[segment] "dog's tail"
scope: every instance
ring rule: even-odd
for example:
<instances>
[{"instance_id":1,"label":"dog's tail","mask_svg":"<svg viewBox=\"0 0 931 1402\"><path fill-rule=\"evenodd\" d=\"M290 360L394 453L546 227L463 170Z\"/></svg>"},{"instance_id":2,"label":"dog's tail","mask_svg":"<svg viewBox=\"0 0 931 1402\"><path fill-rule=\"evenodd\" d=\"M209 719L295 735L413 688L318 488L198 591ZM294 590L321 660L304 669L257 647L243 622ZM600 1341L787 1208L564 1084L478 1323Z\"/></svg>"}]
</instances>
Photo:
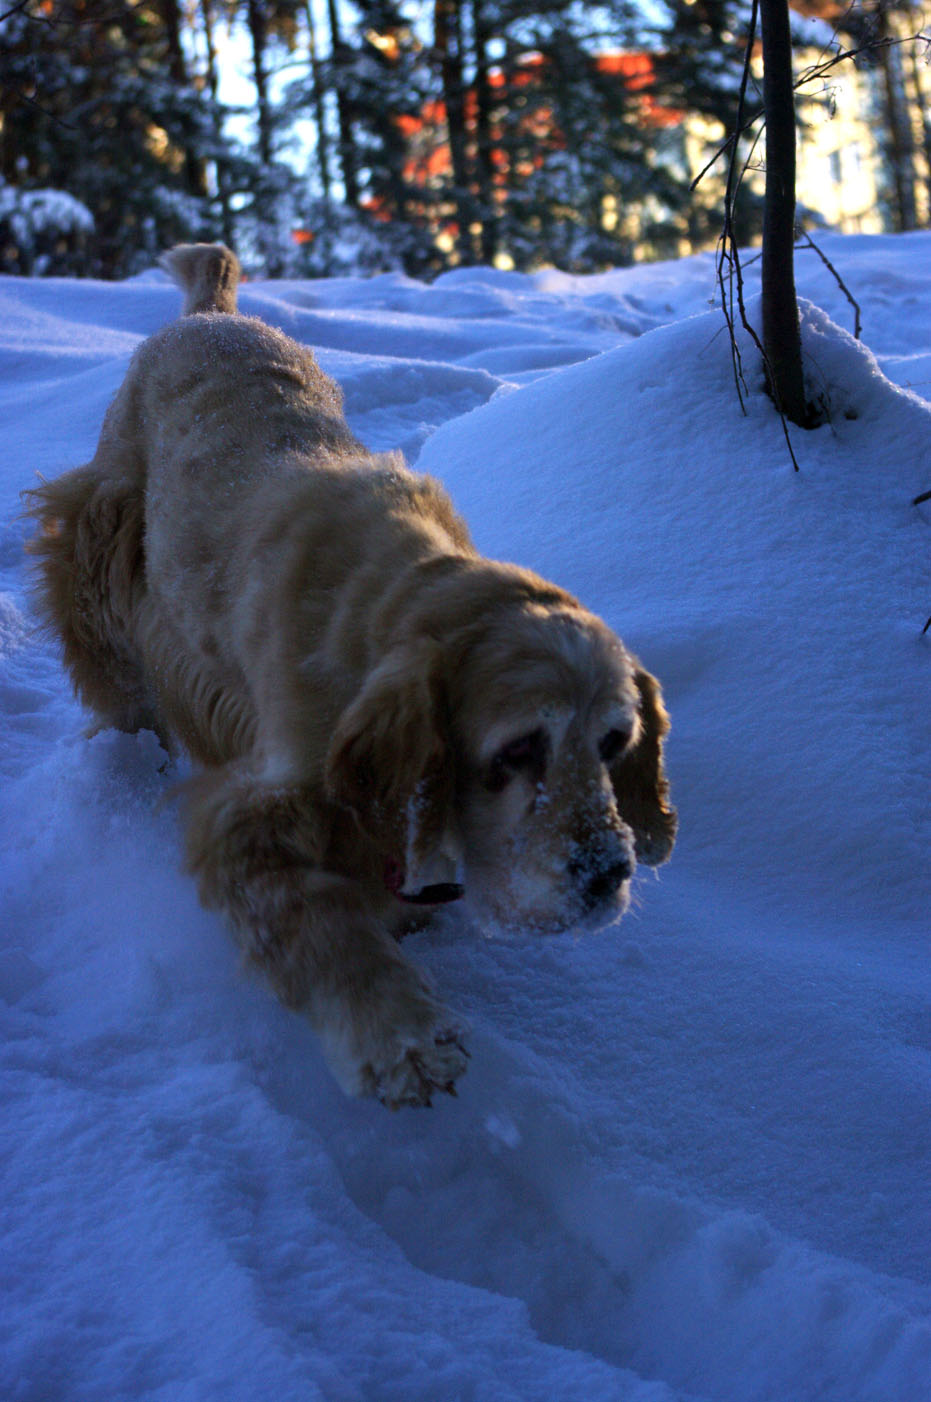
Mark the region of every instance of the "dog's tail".
<instances>
[{"instance_id":1,"label":"dog's tail","mask_svg":"<svg viewBox=\"0 0 931 1402\"><path fill-rule=\"evenodd\" d=\"M157 727L134 638L145 597L144 493L139 484L128 477L109 479L102 475L99 464L92 462L25 493L27 512L39 525L40 533L26 546L37 566L32 598L44 630L60 640L74 687L83 702L96 713L100 723L129 731Z\"/></svg>"},{"instance_id":2,"label":"dog's tail","mask_svg":"<svg viewBox=\"0 0 931 1402\"><path fill-rule=\"evenodd\" d=\"M241 267L235 254L223 244L188 244L176 246L161 256L160 265L185 292L183 314L211 312L233 314L237 312L236 291L241 275Z\"/></svg>"}]
</instances>

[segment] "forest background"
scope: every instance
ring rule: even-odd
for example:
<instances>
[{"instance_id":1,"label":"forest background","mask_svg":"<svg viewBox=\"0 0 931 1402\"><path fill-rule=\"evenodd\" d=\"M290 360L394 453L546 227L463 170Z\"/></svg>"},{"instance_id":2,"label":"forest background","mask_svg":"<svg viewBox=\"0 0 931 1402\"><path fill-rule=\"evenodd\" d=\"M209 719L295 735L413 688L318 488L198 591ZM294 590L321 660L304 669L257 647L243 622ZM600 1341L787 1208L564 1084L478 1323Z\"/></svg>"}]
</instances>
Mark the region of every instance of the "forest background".
<instances>
[{"instance_id":1,"label":"forest background","mask_svg":"<svg viewBox=\"0 0 931 1402\"><path fill-rule=\"evenodd\" d=\"M752 9L744 0L612 0L600 5L516 0L89 0L0 0L0 272L123 278L149 268L160 250L178 241L224 239L255 274L301 277L398 269L426 279L452 266L481 263L526 270L546 264L581 273L711 247L721 234L725 158L707 167L734 127ZM928 225L931 214L931 88L921 10L909 0L869 0L846 8L832 0L794 0L803 147L807 120L835 112L839 74L856 72L860 123L871 134L872 226L899 231ZM759 236L758 120L741 134L737 170L745 172L735 234L745 244ZM830 212L800 205L803 224L831 223ZM748 118L760 105L751 83Z\"/></svg>"}]
</instances>

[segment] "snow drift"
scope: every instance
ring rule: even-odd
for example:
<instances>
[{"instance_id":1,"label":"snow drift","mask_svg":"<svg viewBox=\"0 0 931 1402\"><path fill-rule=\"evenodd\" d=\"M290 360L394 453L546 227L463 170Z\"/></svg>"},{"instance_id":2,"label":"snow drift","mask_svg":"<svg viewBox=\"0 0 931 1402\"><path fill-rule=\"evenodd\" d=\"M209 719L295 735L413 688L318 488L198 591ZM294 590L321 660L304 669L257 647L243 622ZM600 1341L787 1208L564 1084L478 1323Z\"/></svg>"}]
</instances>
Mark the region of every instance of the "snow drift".
<instances>
[{"instance_id":1,"label":"snow drift","mask_svg":"<svg viewBox=\"0 0 931 1402\"><path fill-rule=\"evenodd\" d=\"M671 865L641 879L634 913L599 936L483 942L451 911L411 949L473 1026L473 1060L459 1100L425 1115L346 1101L328 1078L309 1031L239 972L231 942L179 872L171 773L153 736L86 735L51 644L34 633L26 589L18 495L33 479L85 460L135 343L177 312L177 294L156 274L122 285L0 279L0 495L0 1023L3 1085L0 1175L5 1248L0 1326L0 1391L9 1399L118 1399L555 1402L924 1402L931 1393L931 1116L931 978L927 964L929 804L929 508L910 504L931 485L931 409L928 391L931 237L829 240L828 252L862 302L867 350L839 327L846 305L819 265L801 271L806 358L831 408L830 425L794 439L802 471L793 473L778 420L759 392L740 415L708 258L584 278L460 271L426 287L401 277L247 286L241 304L312 344L344 385L352 428L376 449L397 445L447 484L486 553L518 560L580 594L662 678L673 719L668 761L682 828Z\"/></svg>"}]
</instances>

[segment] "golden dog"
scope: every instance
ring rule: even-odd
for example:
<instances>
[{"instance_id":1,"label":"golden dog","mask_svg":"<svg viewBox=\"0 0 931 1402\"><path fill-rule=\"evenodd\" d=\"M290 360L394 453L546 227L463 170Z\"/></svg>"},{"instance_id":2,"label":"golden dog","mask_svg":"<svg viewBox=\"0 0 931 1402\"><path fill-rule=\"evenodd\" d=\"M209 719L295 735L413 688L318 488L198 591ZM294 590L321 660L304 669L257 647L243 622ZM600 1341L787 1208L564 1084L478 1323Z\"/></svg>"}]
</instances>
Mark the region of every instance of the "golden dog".
<instances>
[{"instance_id":1,"label":"golden dog","mask_svg":"<svg viewBox=\"0 0 931 1402\"><path fill-rule=\"evenodd\" d=\"M140 346L105 420L94 460L33 492L40 611L61 639L75 689L103 726L154 729L167 745L178 741L199 765L187 789L186 854L205 902L223 909L250 960L259 965L284 1001L309 1016L342 1087L395 1104L427 1104L434 1089L452 1090L467 1057L456 1022L401 953L396 938L415 917L464 892L479 920L541 932L612 922L625 910L636 857L655 866L671 851L676 822L661 761L667 721L658 686L608 628L567 593L524 570L480 557L441 486L407 470L398 455L371 455L344 422L341 393L305 348L255 319L236 314L237 260L221 246L176 247L163 261L186 293L185 314Z\"/></svg>"}]
</instances>

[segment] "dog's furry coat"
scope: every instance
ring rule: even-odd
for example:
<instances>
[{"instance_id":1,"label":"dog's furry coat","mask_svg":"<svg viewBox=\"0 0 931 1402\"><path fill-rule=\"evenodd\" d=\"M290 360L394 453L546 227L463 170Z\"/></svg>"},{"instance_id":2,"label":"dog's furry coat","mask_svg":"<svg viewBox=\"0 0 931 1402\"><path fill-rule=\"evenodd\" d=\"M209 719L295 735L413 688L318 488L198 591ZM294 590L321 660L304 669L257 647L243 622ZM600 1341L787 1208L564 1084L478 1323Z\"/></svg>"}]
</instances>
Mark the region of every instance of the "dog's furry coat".
<instances>
[{"instance_id":1,"label":"dog's furry coat","mask_svg":"<svg viewBox=\"0 0 931 1402\"><path fill-rule=\"evenodd\" d=\"M399 457L370 455L346 427L339 390L306 349L261 322L236 314L237 262L222 246L194 245L174 249L165 262L186 293L185 315L142 344L106 417L94 460L33 492L40 611L59 636L76 690L104 726L154 729L167 745L179 741L201 766L187 793L186 853L205 902L220 907L284 1001L307 1012L343 1087L390 1103L427 1103L434 1088L450 1089L466 1064L459 1028L401 953L395 937L415 912L465 890L478 917L547 931L616 918L625 907L635 856L655 865L671 850L676 825L660 757L667 722L657 685L604 625L563 591L526 571L480 558L441 486L408 471Z\"/></svg>"}]
</instances>

